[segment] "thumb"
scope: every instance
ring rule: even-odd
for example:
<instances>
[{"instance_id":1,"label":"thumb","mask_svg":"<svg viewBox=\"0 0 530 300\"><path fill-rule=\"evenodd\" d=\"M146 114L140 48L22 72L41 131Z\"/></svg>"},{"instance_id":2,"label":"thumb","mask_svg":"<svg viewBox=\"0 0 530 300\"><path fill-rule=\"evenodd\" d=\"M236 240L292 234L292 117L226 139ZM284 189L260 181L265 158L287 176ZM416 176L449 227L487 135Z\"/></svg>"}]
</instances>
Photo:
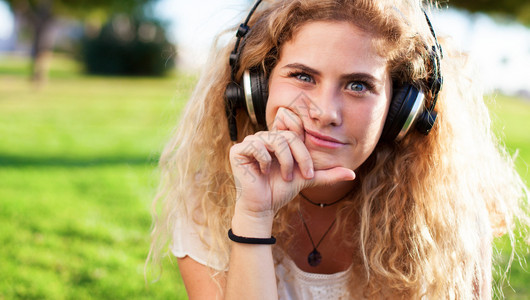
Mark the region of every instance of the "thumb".
<instances>
[{"instance_id":1,"label":"thumb","mask_svg":"<svg viewBox=\"0 0 530 300\"><path fill-rule=\"evenodd\" d=\"M334 168L323 170L315 170L315 174L313 178L309 182L310 187L316 186L320 186L331 185L343 181L350 181L354 180L356 176L354 172L348 168L340 167L334 167Z\"/></svg>"}]
</instances>

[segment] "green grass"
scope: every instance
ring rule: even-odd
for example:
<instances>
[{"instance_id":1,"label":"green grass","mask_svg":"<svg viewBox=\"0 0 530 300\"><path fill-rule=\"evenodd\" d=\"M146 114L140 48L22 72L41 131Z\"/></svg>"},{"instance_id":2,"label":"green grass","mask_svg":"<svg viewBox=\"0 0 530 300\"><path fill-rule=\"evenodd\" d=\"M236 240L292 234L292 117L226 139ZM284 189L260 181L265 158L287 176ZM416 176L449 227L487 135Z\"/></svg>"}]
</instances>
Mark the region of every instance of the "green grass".
<instances>
[{"instance_id":1,"label":"green grass","mask_svg":"<svg viewBox=\"0 0 530 300\"><path fill-rule=\"evenodd\" d=\"M176 266L166 259L164 274L159 281L146 287L143 276L143 265L149 247L150 207L157 183L156 162L180 111L194 86L194 77L181 74L173 74L166 78L114 78L86 76L79 72L79 66L70 60L59 57L54 57L48 82L40 88L33 87L27 79L28 61L22 58L0 56L0 299L186 299L185 291ZM529 183L529 174L526 162L530 162L530 104L519 99L499 96L492 107L496 126L504 128L506 144L512 153L519 148L518 169ZM509 278L515 293L508 287L503 289L509 299L530 299L530 274L514 262ZM507 258L506 241L502 239L496 242L499 249L503 249L497 269L502 267Z\"/></svg>"},{"instance_id":2,"label":"green grass","mask_svg":"<svg viewBox=\"0 0 530 300\"><path fill-rule=\"evenodd\" d=\"M529 169L530 159L530 102L528 99L524 100L516 97L510 97L497 95L487 97L493 121L495 131L502 139L505 143L510 153L515 156L516 168L523 178L528 186L530 182L530 173ZM517 239L518 245L516 248L517 257L506 275L507 282L502 289L506 299L530 299L530 268L527 264L530 259L530 255L527 242L530 241L530 237L521 237ZM495 241L495 245L499 253L495 255L497 259L497 263L494 267L494 279L498 283L506 267L511 249L508 238L505 236ZM528 235L528 233L522 233L521 235Z\"/></svg>"},{"instance_id":3,"label":"green grass","mask_svg":"<svg viewBox=\"0 0 530 300\"><path fill-rule=\"evenodd\" d=\"M530 174L529 170L530 160L530 99L523 100L515 97L501 96L490 96L487 100L490 106L493 122L495 126L496 132L502 139L505 143L511 154L516 154L516 166L519 173L526 179L527 185L530 183Z\"/></svg>"},{"instance_id":4,"label":"green grass","mask_svg":"<svg viewBox=\"0 0 530 300\"><path fill-rule=\"evenodd\" d=\"M156 184L156 161L180 110L191 90L194 79L180 74L166 78L109 78L84 76L75 72L78 66L66 59L54 58L50 79L46 85L38 89L30 84L25 73L27 62L21 59L0 57L0 299L186 299L184 288L176 268L166 261L166 271L160 281L146 287L143 275L143 267L149 245L150 207Z\"/></svg>"}]
</instances>

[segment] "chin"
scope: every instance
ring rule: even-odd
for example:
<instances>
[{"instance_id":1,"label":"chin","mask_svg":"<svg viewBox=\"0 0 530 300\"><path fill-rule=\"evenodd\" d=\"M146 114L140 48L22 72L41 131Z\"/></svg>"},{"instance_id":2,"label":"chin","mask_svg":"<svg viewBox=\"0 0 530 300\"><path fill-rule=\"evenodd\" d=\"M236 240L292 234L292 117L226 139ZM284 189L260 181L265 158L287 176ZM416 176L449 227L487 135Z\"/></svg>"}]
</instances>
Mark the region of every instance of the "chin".
<instances>
[{"instance_id":1,"label":"chin","mask_svg":"<svg viewBox=\"0 0 530 300\"><path fill-rule=\"evenodd\" d=\"M337 155L333 155L329 154L310 151L310 154L313 160L314 170L325 170L330 169L336 167L344 167L350 169L355 170L353 162L347 162L339 156Z\"/></svg>"}]
</instances>

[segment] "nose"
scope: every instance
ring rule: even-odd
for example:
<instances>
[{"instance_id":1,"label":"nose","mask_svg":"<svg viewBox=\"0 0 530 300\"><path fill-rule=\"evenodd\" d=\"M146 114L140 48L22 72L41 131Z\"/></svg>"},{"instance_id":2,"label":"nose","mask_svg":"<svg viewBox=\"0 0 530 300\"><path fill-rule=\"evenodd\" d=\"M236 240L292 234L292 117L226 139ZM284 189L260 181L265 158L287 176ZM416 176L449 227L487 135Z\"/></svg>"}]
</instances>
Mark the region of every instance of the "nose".
<instances>
[{"instance_id":1,"label":"nose","mask_svg":"<svg viewBox=\"0 0 530 300\"><path fill-rule=\"evenodd\" d=\"M327 126L340 126L342 123L342 96L339 90L332 86L327 86L323 85L317 92L313 94L310 103L309 115L312 120L322 127Z\"/></svg>"}]
</instances>

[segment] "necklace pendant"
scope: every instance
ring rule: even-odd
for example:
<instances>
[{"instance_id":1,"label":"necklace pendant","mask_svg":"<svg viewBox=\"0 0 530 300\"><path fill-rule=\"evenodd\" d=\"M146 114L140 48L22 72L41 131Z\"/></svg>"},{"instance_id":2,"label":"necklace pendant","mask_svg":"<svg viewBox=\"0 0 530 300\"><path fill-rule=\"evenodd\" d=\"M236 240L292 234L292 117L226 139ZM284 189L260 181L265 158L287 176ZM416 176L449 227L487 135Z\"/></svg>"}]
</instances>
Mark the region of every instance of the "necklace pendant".
<instances>
[{"instance_id":1,"label":"necklace pendant","mask_svg":"<svg viewBox=\"0 0 530 300\"><path fill-rule=\"evenodd\" d=\"M309 265L315 267L319 265L321 263L322 259L320 252L318 252L316 248L308 255L308 261Z\"/></svg>"}]
</instances>

